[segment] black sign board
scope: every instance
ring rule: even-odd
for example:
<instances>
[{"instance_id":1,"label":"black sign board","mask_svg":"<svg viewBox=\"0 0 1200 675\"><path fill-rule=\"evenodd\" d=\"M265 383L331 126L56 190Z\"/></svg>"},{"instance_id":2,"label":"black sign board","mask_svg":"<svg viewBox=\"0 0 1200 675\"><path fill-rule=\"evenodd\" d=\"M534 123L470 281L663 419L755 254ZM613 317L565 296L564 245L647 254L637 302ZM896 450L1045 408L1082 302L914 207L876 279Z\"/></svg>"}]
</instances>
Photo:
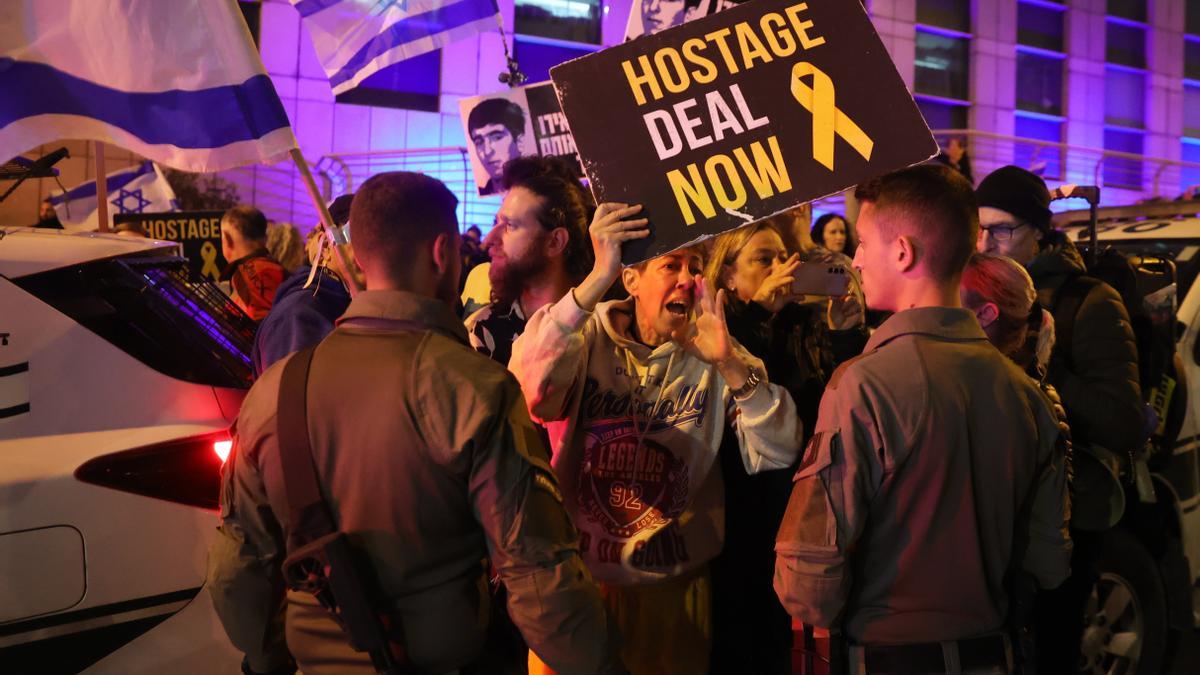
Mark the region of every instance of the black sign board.
<instances>
[{"instance_id":1,"label":"black sign board","mask_svg":"<svg viewBox=\"0 0 1200 675\"><path fill-rule=\"evenodd\" d=\"M937 144L859 2L755 0L552 68L551 76L597 202L641 203L651 223L651 236L625 245L622 259L630 265L838 191L872 177L925 160L937 154Z\"/></svg>"},{"instance_id":2,"label":"black sign board","mask_svg":"<svg viewBox=\"0 0 1200 675\"><path fill-rule=\"evenodd\" d=\"M183 255L188 259L193 273L205 277L214 282L218 281L220 272L227 262L221 253L220 226L223 211L198 211L194 212L159 213L131 213L114 215L114 224L137 222L152 239L178 242L182 245Z\"/></svg>"}]
</instances>

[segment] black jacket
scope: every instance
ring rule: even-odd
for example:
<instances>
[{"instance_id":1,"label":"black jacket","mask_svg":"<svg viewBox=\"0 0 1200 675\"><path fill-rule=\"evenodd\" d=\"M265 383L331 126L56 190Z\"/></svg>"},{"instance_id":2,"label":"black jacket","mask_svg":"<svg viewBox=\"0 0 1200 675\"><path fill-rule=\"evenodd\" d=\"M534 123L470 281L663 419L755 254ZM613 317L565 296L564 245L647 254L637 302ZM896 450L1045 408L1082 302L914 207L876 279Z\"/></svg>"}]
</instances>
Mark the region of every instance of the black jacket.
<instances>
[{"instance_id":1,"label":"black jacket","mask_svg":"<svg viewBox=\"0 0 1200 675\"><path fill-rule=\"evenodd\" d=\"M1078 443L1095 444L1120 452L1133 448L1142 440L1145 415L1139 382L1138 353L1129 315L1119 294L1108 284L1099 281L1093 285L1075 314L1071 344L1056 343L1048 368L1047 381L1058 390L1069 417L1074 440ZM1086 267L1076 247L1063 237L1051 234L1051 242L1028 267L1038 292L1038 301L1052 312L1057 327L1072 319L1064 315L1070 308L1058 305L1060 291L1069 279L1086 274Z\"/></svg>"}]
</instances>

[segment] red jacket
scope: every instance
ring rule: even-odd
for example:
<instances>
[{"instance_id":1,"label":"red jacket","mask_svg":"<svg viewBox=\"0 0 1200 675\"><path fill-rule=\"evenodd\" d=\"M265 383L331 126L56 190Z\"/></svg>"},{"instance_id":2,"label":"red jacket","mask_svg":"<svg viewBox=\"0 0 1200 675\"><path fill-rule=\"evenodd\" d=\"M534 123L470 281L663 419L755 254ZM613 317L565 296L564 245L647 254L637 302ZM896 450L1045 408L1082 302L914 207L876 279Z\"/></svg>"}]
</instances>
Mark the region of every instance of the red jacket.
<instances>
[{"instance_id":1,"label":"red jacket","mask_svg":"<svg viewBox=\"0 0 1200 675\"><path fill-rule=\"evenodd\" d=\"M230 281L233 301L257 322L264 319L272 306L277 289L287 275L282 265L273 259L264 247L232 262L222 272L221 279Z\"/></svg>"}]
</instances>

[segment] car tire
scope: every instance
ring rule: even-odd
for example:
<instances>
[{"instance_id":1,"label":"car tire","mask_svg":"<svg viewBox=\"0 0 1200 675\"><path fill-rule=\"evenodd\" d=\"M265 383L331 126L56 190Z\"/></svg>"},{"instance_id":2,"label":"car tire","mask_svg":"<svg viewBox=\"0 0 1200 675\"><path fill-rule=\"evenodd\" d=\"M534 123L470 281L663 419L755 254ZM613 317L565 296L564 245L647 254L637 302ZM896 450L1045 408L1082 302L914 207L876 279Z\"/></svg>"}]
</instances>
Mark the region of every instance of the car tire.
<instances>
[{"instance_id":1,"label":"car tire","mask_svg":"<svg viewBox=\"0 0 1200 675\"><path fill-rule=\"evenodd\" d=\"M1154 560L1143 544L1131 533L1122 529L1113 529L1101 535L1094 570L1094 581L1086 601L1083 620L1084 626L1080 660L1080 673L1116 675L1159 675L1164 667L1168 638L1168 626L1165 591Z\"/></svg>"}]
</instances>

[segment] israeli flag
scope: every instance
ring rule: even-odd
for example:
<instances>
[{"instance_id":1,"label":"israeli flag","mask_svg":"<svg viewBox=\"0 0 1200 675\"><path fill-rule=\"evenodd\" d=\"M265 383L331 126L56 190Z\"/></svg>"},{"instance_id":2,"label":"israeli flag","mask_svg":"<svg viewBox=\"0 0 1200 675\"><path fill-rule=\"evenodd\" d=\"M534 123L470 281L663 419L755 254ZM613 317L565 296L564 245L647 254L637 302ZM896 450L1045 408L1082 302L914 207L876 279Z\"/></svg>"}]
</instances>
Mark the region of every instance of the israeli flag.
<instances>
[{"instance_id":1,"label":"israeli flag","mask_svg":"<svg viewBox=\"0 0 1200 675\"><path fill-rule=\"evenodd\" d=\"M108 174L107 178L109 225L111 230L113 215L128 213L153 213L178 211L176 196L159 167L149 160L135 167ZM67 192L49 198L64 229L69 230L94 231L98 229L97 185L94 180L82 184Z\"/></svg>"},{"instance_id":2,"label":"israeli flag","mask_svg":"<svg viewBox=\"0 0 1200 675\"><path fill-rule=\"evenodd\" d=\"M330 80L334 94L341 94L355 87L370 75L392 64L439 48L454 41L498 27L499 23L497 0L290 0L299 12L310 32L320 61Z\"/></svg>"},{"instance_id":3,"label":"israeli flag","mask_svg":"<svg viewBox=\"0 0 1200 675\"><path fill-rule=\"evenodd\" d=\"M6 0L0 3L0 107L0 162L35 147L65 139L88 139L116 144L169 167L196 172L212 172L256 162L274 163L297 145L288 119L234 0Z\"/></svg>"}]
</instances>

